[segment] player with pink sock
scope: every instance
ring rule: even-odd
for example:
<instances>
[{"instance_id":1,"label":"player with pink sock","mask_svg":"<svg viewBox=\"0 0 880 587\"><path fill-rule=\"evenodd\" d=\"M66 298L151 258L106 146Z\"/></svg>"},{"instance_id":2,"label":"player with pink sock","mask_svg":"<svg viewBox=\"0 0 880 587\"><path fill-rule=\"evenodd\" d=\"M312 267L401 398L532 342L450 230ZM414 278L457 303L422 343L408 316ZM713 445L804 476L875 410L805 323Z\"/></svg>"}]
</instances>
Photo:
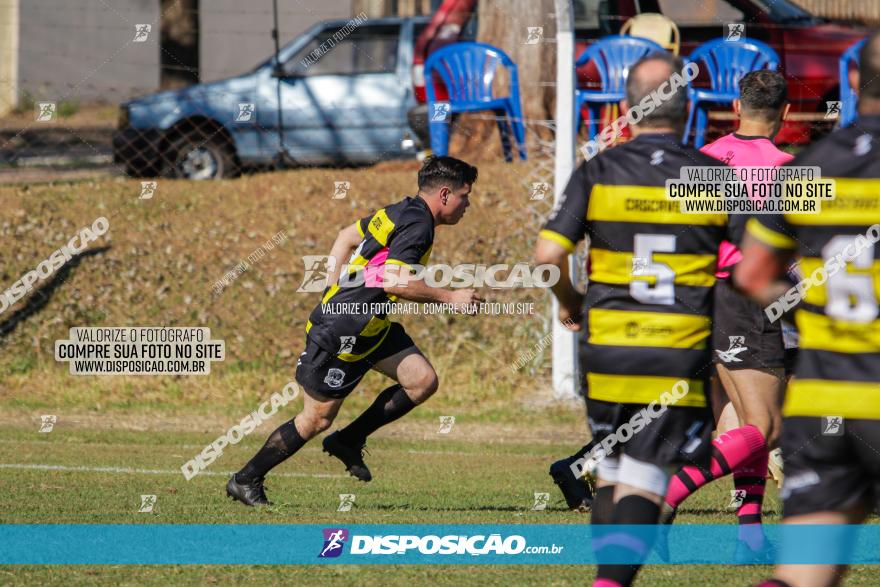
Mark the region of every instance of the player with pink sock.
<instances>
[{"instance_id":1,"label":"player with pink sock","mask_svg":"<svg viewBox=\"0 0 880 587\"><path fill-rule=\"evenodd\" d=\"M709 471L690 466L683 467L671 480L666 497L664 521L671 522L676 508L696 490L721 476L733 474L740 527L736 559L742 562L761 562L771 556L760 527L761 513L770 447L777 442L780 428L779 406L784 387L785 354L780 323L770 321L760 305L733 290L729 282L730 270L743 257L734 242L724 242L720 248L715 297L713 337L717 375L731 403L715 414L736 411L729 417L719 417L718 436L713 442L713 457ZM788 111L786 80L783 75L774 71L760 70L748 74L740 80L740 98L732 105L740 120L738 130L705 146L700 150L732 166L779 166L791 160L792 156L779 150L772 141ZM732 214L730 220L731 232L735 239L741 238L748 217L744 214ZM738 421L739 427L725 428L722 423Z\"/></svg>"}]
</instances>

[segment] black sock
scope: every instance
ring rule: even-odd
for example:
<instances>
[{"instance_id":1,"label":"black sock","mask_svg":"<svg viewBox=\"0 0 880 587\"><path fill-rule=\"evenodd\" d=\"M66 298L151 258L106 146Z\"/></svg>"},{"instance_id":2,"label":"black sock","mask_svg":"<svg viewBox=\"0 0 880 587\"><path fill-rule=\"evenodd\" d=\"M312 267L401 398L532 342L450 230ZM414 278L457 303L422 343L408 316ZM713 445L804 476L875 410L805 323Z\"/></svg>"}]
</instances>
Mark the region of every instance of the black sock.
<instances>
[{"instance_id":1,"label":"black sock","mask_svg":"<svg viewBox=\"0 0 880 587\"><path fill-rule=\"evenodd\" d=\"M608 485L597 488L591 507L591 532L593 539L592 546L594 553L598 555L599 550L601 550L604 539L608 532L605 526L612 523L614 508L613 498L615 489L615 485Z\"/></svg>"},{"instance_id":2,"label":"black sock","mask_svg":"<svg viewBox=\"0 0 880 587\"><path fill-rule=\"evenodd\" d=\"M277 428L269 437L264 445L256 454L236 475L237 481L249 481L257 478L261 478L273 468L288 458L300 449L307 442L299 434L292 419Z\"/></svg>"},{"instance_id":3,"label":"black sock","mask_svg":"<svg viewBox=\"0 0 880 587\"><path fill-rule=\"evenodd\" d=\"M581 449L574 454L569 457L572 460L577 460L582 458L586 456L592 449L596 445L595 441L591 440L588 444L584 445Z\"/></svg>"},{"instance_id":4,"label":"black sock","mask_svg":"<svg viewBox=\"0 0 880 587\"><path fill-rule=\"evenodd\" d=\"M368 436L383 426L396 420L413 409L416 405L406 394L401 384L395 384L382 391L371 406L352 422L344 428L339 431L340 440L347 445L358 446L363 444Z\"/></svg>"},{"instance_id":5,"label":"black sock","mask_svg":"<svg viewBox=\"0 0 880 587\"><path fill-rule=\"evenodd\" d=\"M647 557L656 537L657 525L660 513L660 506L643 497L635 495L629 495L620 500L615 506L611 524L618 525L646 525L645 532L637 532L623 536L624 540L616 540L601 549L599 556L606 560L625 557L631 560L634 556L642 560ZM625 586L632 584L641 564L606 564L599 563L597 577L614 581ZM630 548L622 544L638 544L642 547L638 549Z\"/></svg>"},{"instance_id":6,"label":"black sock","mask_svg":"<svg viewBox=\"0 0 880 587\"><path fill-rule=\"evenodd\" d=\"M596 525L603 525L612 523L614 508L613 497L615 485L606 485L598 488L592 503L591 510L591 524Z\"/></svg>"}]
</instances>

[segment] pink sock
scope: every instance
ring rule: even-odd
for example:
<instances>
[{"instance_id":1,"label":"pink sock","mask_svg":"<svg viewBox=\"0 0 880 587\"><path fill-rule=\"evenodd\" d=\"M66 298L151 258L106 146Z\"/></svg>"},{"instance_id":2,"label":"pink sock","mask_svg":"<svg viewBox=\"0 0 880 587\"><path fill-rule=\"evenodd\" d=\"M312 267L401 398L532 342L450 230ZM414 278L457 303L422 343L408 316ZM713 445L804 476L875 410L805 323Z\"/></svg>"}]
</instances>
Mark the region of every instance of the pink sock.
<instances>
[{"instance_id":1,"label":"pink sock","mask_svg":"<svg viewBox=\"0 0 880 587\"><path fill-rule=\"evenodd\" d=\"M756 550L762 547L764 543L764 536L761 527L761 514L769 457L769 452L761 451L756 453L745 463L733 472L735 489L742 492L742 502L737 512L739 523L739 539L747 542L752 550Z\"/></svg>"},{"instance_id":2,"label":"pink sock","mask_svg":"<svg viewBox=\"0 0 880 587\"><path fill-rule=\"evenodd\" d=\"M712 455L709 472L701 471L699 467L685 466L671 478L665 500L667 504L676 508L691 494L704 485L719 477L729 474L750 460L756 454L760 452L767 454L766 442L760 431L754 425L748 425L727 432L717 437L712 443Z\"/></svg>"},{"instance_id":3,"label":"pink sock","mask_svg":"<svg viewBox=\"0 0 880 587\"><path fill-rule=\"evenodd\" d=\"M609 579L596 578L593 583L593 587L624 587L619 583Z\"/></svg>"}]
</instances>

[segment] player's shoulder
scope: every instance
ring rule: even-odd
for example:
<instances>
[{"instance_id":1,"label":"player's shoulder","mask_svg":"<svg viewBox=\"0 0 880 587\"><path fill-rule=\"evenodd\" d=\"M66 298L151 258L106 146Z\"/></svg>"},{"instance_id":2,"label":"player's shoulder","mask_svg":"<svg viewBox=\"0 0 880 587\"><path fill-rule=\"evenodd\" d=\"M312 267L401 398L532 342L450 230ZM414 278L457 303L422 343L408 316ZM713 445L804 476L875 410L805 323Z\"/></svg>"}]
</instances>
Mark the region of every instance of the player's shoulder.
<instances>
[{"instance_id":1,"label":"player's shoulder","mask_svg":"<svg viewBox=\"0 0 880 587\"><path fill-rule=\"evenodd\" d=\"M434 221L427 203L423 199L418 196L409 197L409 196L396 203L386 207L388 215L397 228L401 229L405 227L409 229L416 229L428 232L433 232Z\"/></svg>"},{"instance_id":2,"label":"player's shoulder","mask_svg":"<svg viewBox=\"0 0 880 587\"><path fill-rule=\"evenodd\" d=\"M699 149L685 145L680 145L678 153L683 160L683 165L688 166L722 166L725 164L717 158Z\"/></svg>"},{"instance_id":3,"label":"player's shoulder","mask_svg":"<svg viewBox=\"0 0 880 587\"><path fill-rule=\"evenodd\" d=\"M740 142L737 138L734 133L729 133L724 135L705 145L698 150L706 155L718 149L727 147L732 143L736 143Z\"/></svg>"},{"instance_id":4,"label":"player's shoulder","mask_svg":"<svg viewBox=\"0 0 880 587\"><path fill-rule=\"evenodd\" d=\"M795 166L821 166L832 171L838 164L847 168L855 156L860 156L875 147L880 140L880 125L874 125L867 127L854 126L838 129L828 135L806 147L787 164Z\"/></svg>"}]
</instances>

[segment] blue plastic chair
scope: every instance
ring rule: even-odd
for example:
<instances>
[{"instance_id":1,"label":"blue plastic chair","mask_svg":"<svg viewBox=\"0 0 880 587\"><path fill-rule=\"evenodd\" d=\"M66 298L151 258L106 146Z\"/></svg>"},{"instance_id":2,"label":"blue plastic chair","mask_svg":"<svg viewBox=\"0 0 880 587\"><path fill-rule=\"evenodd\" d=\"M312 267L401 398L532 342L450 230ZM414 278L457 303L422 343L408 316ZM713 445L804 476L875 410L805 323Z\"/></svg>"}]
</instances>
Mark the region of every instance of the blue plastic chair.
<instances>
[{"instance_id":1,"label":"blue plastic chair","mask_svg":"<svg viewBox=\"0 0 880 587\"><path fill-rule=\"evenodd\" d=\"M839 61L839 80L841 109L839 117L839 127L843 128L852 124L855 120L857 116L857 106L858 98L854 89L850 86L848 73L850 63L854 63L858 68L859 64L859 53L865 42L865 39L862 40L849 47L842 55Z\"/></svg>"},{"instance_id":2,"label":"blue plastic chair","mask_svg":"<svg viewBox=\"0 0 880 587\"><path fill-rule=\"evenodd\" d=\"M638 37L611 35L602 38L590 45L577 59L575 67L579 68L592 61L599 73L601 84L601 90L593 90L575 89L575 133L580 132L582 109L586 104L590 115L589 122L589 139L594 138L597 133L601 106L607 104L616 104L625 98L625 81L630 68L640 59L651 53L665 51L662 47L653 41Z\"/></svg>"},{"instance_id":3,"label":"blue plastic chair","mask_svg":"<svg viewBox=\"0 0 880 587\"><path fill-rule=\"evenodd\" d=\"M699 62L700 68L705 67L711 84L711 89L689 88L689 95L691 106L682 142L686 144L689 139L692 126L696 117L695 148L704 146L708 120L707 103L730 103L739 98L739 80L749 72L764 69L776 69L780 63L778 55L769 45L751 38L738 41L728 41L721 37L706 42L694 49L687 59L688 62Z\"/></svg>"},{"instance_id":4,"label":"blue plastic chair","mask_svg":"<svg viewBox=\"0 0 880 587\"><path fill-rule=\"evenodd\" d=\"M424 72L427 93L429 126L432 153L436 155L446 155L448 151L450 119L453 113L491 111L496 115L506 162L513 161L509 135L512 128L520 160L526 160L525 129L520 98L517 66L502 50L487 44L475 42L462 42L448 45L431 54L425 62ZM510 95L506 97L493 96L492 84L499 64L508 69L510 80ZM440 77L448 92L449 111L442 117L435 116L435 73Z\"/></svg>"}]
</instances>

